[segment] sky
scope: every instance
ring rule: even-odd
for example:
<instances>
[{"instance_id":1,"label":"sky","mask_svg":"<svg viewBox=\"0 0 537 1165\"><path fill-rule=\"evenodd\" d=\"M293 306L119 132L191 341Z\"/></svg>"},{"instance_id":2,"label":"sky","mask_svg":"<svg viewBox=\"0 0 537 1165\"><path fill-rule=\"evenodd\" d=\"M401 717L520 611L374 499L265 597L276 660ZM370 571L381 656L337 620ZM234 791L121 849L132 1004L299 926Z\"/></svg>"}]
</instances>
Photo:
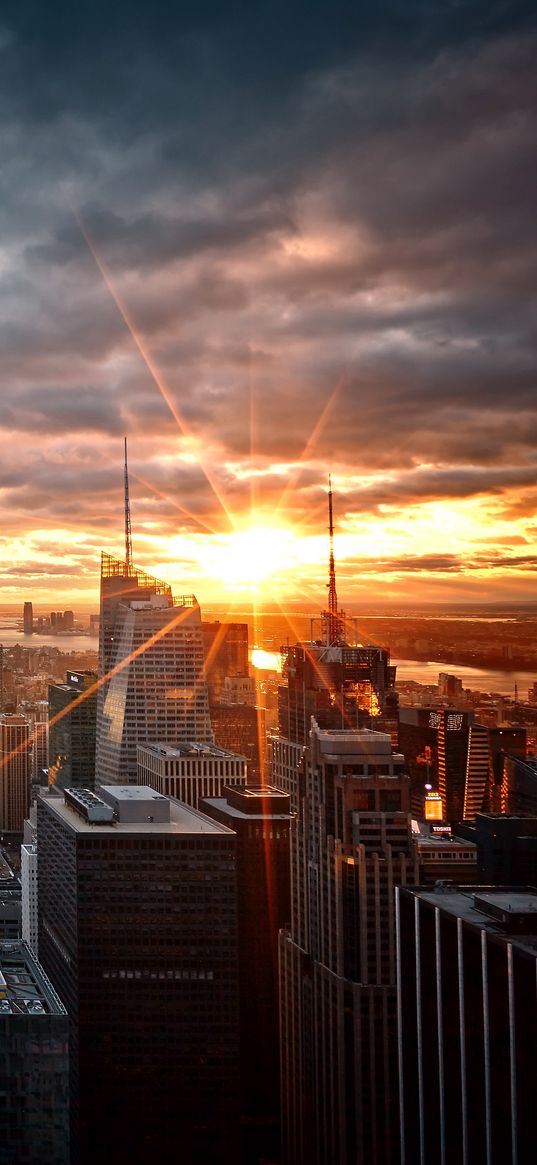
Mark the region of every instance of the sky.
<instances>
[{"instance_id":1,"label":"sky","mask_svg":"<svg viewBox=\"0 0 537 1165\"><path fill-rule=\"evenodd\" d=\"M326 596L328 473L333 482L338 593L345 603L522 601L536 599L537 412L535 263L537 35L534 3L430 0L171 2L3 2L0 15L1 187L0 285L1 313L0 601L70 606L97 603L100 549L123 555L123 436L128 436L134 558L137 564L206 601L295 600L317 609Z\"/></svg>"}]
</instances>

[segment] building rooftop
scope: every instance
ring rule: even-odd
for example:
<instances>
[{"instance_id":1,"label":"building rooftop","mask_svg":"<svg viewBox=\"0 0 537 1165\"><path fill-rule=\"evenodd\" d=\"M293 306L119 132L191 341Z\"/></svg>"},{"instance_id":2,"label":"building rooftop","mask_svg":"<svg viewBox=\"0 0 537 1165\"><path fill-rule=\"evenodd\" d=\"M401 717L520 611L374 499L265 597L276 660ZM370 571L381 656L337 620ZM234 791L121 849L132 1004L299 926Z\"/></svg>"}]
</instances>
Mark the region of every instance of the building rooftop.
<instances>
[{"instance_id":1,"label":"building rooftop","mask_svg":"<svg viewBox=\"0 0 537 1165\"><path fill-rule=\"evenodd\" d=\"M537 952L537 889L526 887L472 886L468 887L452 886L440 882L431 888L412 888L413 895L496 936L506 938L529 951L535 956Z\"/></svg>"},{"instance_id":2,"label":"building rooftop","mask_svg":"<svg viewBox=\"0 0 537 1165\"><path fill-rule=\"evenodd\" d=\"M36 960L27 944L21 941L5 941L0 944L0 1017L7 1014L36 1016L53 1014L66 1015L65 1009L40 965Z\"/></svg>"},{"instance_id":3,"label":"building rooftop","mask_svg":"<svg viewBox=\"0 0 537 1165\"><path fill-rule=\"evenodd\" d=\"M92 822L86 818L69 803L67 799L53 792L43 791L39 795L39 801L45 804L75 833L91 833L97 836L144 835L150 836L158 833L169 835L222 835L232 832L189 806L172 798L163 798L169 802L169 820L164 821L134 820L110 820L102 822ZM115 796L121 803L121 793L125 786L107 786L112 789ZM141 804L134 798L128 796L122 800L123 806ZM111 809L114 818L113 807L102 799L97 798L105 808ZM141 787L146 793L155 794L154 790ZM126 786L129 790L139 786ZM91 790L82 790L88 794Z\"/></svg>"},{"instance_id":4,"label":"building rooftop","mask_svg":"<svg viewBox=\"0 0 537 1165\"><path fill-rule=\"evenodd\" d=\"M216 797L204 797L201 802L201 808L205 804L213 806L238 820L264 820L268 818L275 820L289 821L291 816L289 795L272 786L246 786L239 788L223 788L224 796Z\"/></svg>"},{"instance_id":5,"label":"building rooftop","mask_svg":"<svg viewBox=\"0 0 537 1165\"><path fill-rule=\"evenodd\" d=\"M189 741L172 745L163 742L151 743L145 743L138 745L139 749L143 749L146 753L166 759L196 758L195 757L222 759L246 759L237 754L207 742Z\"/></svg>"}]
</instances>

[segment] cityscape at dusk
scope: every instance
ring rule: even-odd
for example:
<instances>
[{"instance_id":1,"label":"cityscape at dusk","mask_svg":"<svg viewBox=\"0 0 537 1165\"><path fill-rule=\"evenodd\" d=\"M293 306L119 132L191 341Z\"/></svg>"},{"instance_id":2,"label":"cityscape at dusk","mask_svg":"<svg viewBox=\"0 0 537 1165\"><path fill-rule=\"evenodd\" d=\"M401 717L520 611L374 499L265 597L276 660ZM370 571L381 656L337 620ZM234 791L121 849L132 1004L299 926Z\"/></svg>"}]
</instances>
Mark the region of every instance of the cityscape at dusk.
<instances>
[{"instance_id":1,"label":"cityscape at dusk","mask_svg":"<svg viewBox=\"0 0 537 1165\"><path fill-rule=\"evenodd\" d=\"M534 1103L537 1054L537 454L535 286L537 19L529 0L307 0L5 1L0 10L1 187L0 742L0 1165L487 1165L534 1165L537 1155Z\"/></svg>"}]
</instances>

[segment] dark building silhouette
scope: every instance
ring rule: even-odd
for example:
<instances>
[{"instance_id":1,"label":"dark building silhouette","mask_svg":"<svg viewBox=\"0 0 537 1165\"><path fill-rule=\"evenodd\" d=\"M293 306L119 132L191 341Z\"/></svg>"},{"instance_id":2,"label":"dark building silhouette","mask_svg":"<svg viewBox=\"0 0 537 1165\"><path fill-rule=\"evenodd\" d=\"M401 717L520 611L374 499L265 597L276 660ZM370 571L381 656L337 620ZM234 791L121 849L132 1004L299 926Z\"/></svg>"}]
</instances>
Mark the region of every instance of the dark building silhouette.
<instances>
[{"instance_id":1,"label":"dark building silhouette","mask_svg":"<svg viewBox=\"0 0 537 1165\"><path fill-rule=\"evenodd\" d=\"M533 1165L537 1155L537 1128L534 1115L537 1061L537 891L531 889L477 887L438 887L434 889L398 888L397 896L399 1031L401 1126L401 1165Z\"/></svg>"},{"instance_id":2,"label":"dark building silhouette","mask_svg":"<svg viewBox=\"0 0 537 1165\"><path fill-rule=\"evenodd\" d=\"M244 703L211 704L211 720L215 741L217 746L247 758L248 782L254 784L261 782L265 774L266 728L265 709Z\"/></svg>"},{"instance_id":3,"label":"dark building silhouette","mask_svg":"<svg viewBox=\"0 0 537 1165\"><path fill-rule=\"evenodd\" d=\"M206 663L206 674L211 704L219 702L226 677L249 676L249 637L247 624L233 622L224 624L218 621L202 621L203 640Z\"/></svg>"},{"instance_id":4,"label":"dark building silhouette","mask_svg":"<svg viewBox=\"0 0 537 1165\"><path fill-rule=\"evenodd\" d=\"M25 717L16 713L3 712L0 716L0 833L23 833L24 821L28 816L30 804L31 756L31 745L29 724Z\"/></svg>"},{"instance_id":5,"label":"dark building silhouette","mask_svg":"<svg viewBox=\"0 0 537 1165\"><path fill-rule=\"evenodd\" d=\"M63 788L70 786L93 788L95 780L96 718L97 704L97 674L90 671L80 672L68 671L65 684L48 685L49 713L49 782Z\"/></svg>"},{"instance_id":6,"label":"dark building silhouette","mask_svg":"<svg viewBox=\"0 0 537 1165\"><path fill-rule=\"evenodd\" d=\"M492 811L507 814L516 814L537 816L537 756L528 756L524 758L507 753L503 758L503 763L501 784L496 786L494 798L490 807Z\"/></svg>"},{"instance_id":7,"label":"dark building silhouette","mask_svg":"<svg viewBox=\"0 0 537 1165\"><path fill-rule=\"evenodd\" d=\"M237 838L238 917L241 1078L241 1111L243 1130L243 1161L249 1165L257 1165L258 1160L280 1158L280 1103L278 1005L278 933L290 920L289 795L269 786L249 788L225 788L221 797L203 799L199 809L236 832Z\"/></svg>"},{"instance_id":8,"label":"dark building silhouette","mask_svg":"<svg viewBox=\"0 0 537 1165\"><path fill-rule=\"evenodd\" d=\"M237 1160L239 1127L236 861L235 834L196 811L144 787L114 785L99 789L100 797L87 790L65 790L63 797L49 793L38 798L40 958L68 1011L71 1025L71 1112L74 1165L94 1165L97 1160L122 1165L177 1165L229 1165Z\"/></svg>"},{"instance_id":9,"label":"dark building silhouette","mask_svg":"<svg viewBox=\"0 0 537 1165\"><path fill-rule=\"evenodd\" d=\"M425 799L427 792L426 785L430 785L434 790L438 790L438 728L440 721L440 712L438 708L428 707L400 707L399 712L399 748L405 758L406 769L410 777L411 799L411 810L416 818L423 819Z\"/></svg>"},{"instance_id":10,"label":"dark building silhouette","mask_svg":"<svg viewBox=\"0 0 537 1165\"><path fill-rule=\"evenodd\" d=\"M409 786L402 756L393 753L389 736L369 730L322 730L313 722L308 747L301 752L295 777L299 814L291 825L292 888L290 928L280 938L280 973L284 1155L287 1165L332 1165L343 1162L395 1163L398 1157L398 1121L394 886L419 880L417 858L412 855Z\"/></svg>"},{"instance_id":11,"label":"dark building silhouette","mask_svg":"<svg viewBox=\"0 0 537 1165\"><path fill-rule=\"evenodd\" d=\"M69 1072L68 1019L65 1009L40 965L24 941L0 942L0 1162L5 1165L70 1165L69 1148Z\"/></svg>"},{"instance_id":12,"label":"dark building silhouette","mask_svg":"<svg viewBox=\"0 0 537 1165\"><path fill-rule=\"evenodd\" d=\"M537 818L498 815L494 814L477 814L474 823L461 823L456 826L456 832L459 838L468 840L476 845L479 880L484 884L537 886Z\"/></svg>"},{"instance_id":13,"label":"dark building silhouette","mask_svg":"<svg viewBox=\"0 0 537 1165\"><path fill-rule=\"evenodd\" d=\"M23 615L23 631L25 635L33 633L33 605L31 601L24 602Z\"/></svg>"}]
</instances>

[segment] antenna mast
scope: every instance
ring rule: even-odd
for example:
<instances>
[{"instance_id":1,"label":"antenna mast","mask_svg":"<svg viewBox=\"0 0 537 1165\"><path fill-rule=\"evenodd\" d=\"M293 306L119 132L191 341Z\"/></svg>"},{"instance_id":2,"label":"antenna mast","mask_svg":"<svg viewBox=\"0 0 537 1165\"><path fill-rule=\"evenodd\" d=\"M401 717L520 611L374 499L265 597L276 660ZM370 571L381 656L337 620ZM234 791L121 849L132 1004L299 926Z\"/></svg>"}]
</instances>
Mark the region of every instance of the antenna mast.
<instances>
[{"instance_id":1,"label":"antenna mast","mask_svg":"<svg viewBox=\"0 0 537 1165\"><path fill-rule=\"evenodd\" d=\"M124 437L124 509L125 531L125 560L128 572L130 573L132 569L132 537L130 508L127 451L127 437Z\"/></svg>"},{"instance_id":2,"label":"antenna mast","mask_svg":"<svg viewBox=\"0 0 537 1165\"><path fill-rule=\"evenodd\" d=\"M332 496L331 475L328 476L329 490L328 494L329 504L329 582L328 587L329 591L328 600L328 637L329 643L333 643L338 637L339 631L338 605L336 587L335 565L333 543L333 507Z\"/></svg>"}]
</instances>

